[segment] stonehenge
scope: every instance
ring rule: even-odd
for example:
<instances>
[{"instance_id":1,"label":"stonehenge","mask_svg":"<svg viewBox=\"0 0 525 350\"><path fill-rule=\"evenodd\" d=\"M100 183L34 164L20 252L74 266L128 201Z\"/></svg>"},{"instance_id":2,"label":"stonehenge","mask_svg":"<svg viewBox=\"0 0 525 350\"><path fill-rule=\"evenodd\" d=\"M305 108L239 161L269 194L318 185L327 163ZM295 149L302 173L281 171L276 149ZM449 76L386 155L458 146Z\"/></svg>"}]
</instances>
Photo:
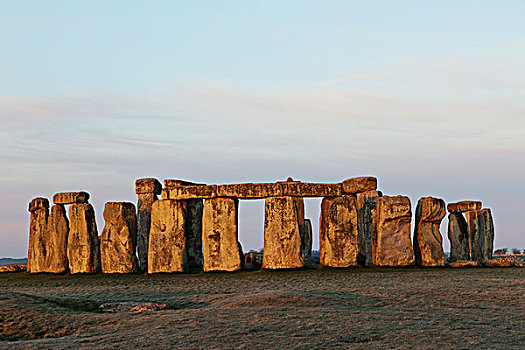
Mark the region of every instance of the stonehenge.
<instances>
[{"instance_id":1,"label":"stonehenge","mask_svg":"<svg viewBox=\"0 0 525 350\"><path fill-rule=\"evenodd\" d=\"M40 196L31 200L28 207L30 214L28 258L27 271L31 273L148 273L221 272L231 272L243 269L245 259L239 239L238 209L240 200L265 199L262 269L270 270L302 268L311 257L314 234L311 220L305 217L304 198L321 197L319 224L319 265L333 268L347 268L359 265L401 267L415 265L426 267L446 266L440 225L448 210L448 238L450 242L449 262L454 266L495 265L491 262L494 237L494 224L491 210L483 207L481 201L464 201L445 204L444 200L432 197L422 197L417 201L413 235L411 231L412 209L410 199L405 196L384 196L377 188L377 178L367 176L347 179L339 183L310 183L291 180L268 183L247 183L216 185L201 184L177 179L165 179L163 183L154 178L143 178L135 180L136 205L129 202L107 202L103 211L104 225L99 238L94 208L89 202L90 196L86 191L54 193L52 207L47 199Z\"/></svg>"}]
</instances>

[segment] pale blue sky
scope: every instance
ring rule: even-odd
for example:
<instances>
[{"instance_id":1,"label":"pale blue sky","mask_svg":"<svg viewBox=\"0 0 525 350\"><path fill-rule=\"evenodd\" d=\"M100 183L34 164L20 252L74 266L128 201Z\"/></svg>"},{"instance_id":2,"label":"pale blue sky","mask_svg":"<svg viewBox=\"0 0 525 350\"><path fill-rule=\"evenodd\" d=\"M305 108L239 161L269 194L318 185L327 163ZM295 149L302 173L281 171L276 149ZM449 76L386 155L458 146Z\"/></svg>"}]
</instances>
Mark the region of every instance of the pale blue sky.
<instances>
[{"instance_id":1,"label":"pale blue sky","mask_svg":"<svg viewBox=\"0 0 525 350\"><path fill-rule=\"evenodd\" d=\"M56 191L84 189L91 193L101 232L103 204L108 201L136 201L132 183L137 177L180 178L210 183L283 180L290 176L301 180L331 182L358 175L376 175L385 194L409 194L414 207L420 196L433 195L452 201L469 198L480 199L493 210L496 222L496 247L525 247L525 233L520 223L525 187L525 1L147 1L0 1L0 122L0 256L25 256L28 236L27 202L36 195L50 197ZM262 246L263 201L241 202L241 240L245 250ZM320 200L307 200L307 213L317 226Z\"/></svg>"}]
</instances>

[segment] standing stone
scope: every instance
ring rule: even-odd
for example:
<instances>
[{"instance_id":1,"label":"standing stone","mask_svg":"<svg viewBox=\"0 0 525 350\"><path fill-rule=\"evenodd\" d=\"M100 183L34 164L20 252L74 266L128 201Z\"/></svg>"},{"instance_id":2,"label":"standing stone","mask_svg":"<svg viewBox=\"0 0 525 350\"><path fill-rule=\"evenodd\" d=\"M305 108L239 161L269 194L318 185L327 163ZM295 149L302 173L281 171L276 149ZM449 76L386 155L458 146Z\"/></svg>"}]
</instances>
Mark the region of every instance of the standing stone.
<instances>
[{"instance_id":1,"label":"standing stone","mask_svg":"<svg viewBox=\"0 0 525 350\"><path fill-rule=\"evenodd\" d=\"M189 199L185 201L186 203L186 238L188 261L189 267L202 267L203 263L202 231L203 201L202 199Z\"/></svg>"},{"instance_id":2,"label":"standing stone","mask_svg":"<svg viewBox=\"0 0 525 350\"><path fill-rule=\"evenodd\" d=\"M448 236L450 243L450 253L449 260L450 262L461 261L468 261L470 257L469 228L466 220L461 212L451 212L448 216Z\"/></svg>"},{"instance_id":3,"label":"standing stone","mask_svg":"<svg viewBox=\"0 0 525 350\"><path fill-rule=\"evenodd\" d=\"M430 197L425 197L419 199L416 209L416 214L414 234L414 253L417 266L445 266L442 242L442 236L440 232L440 224L446 213L445 206L445 202L441 199Z\"/></svg>"},{"instance_id":4,"label":"standing stone","mask_svg":"<svg viewBox=\"0 0 525 350\"><path fill-rule=\"evenodd\" d=\"M410 266L414 261L414 253L411 241L410 227L411 221L411 209L410 198L403 196L395 196L393 197L385 196L377 199L376 208L378 220L376 229L374 232L372 240L373 244L373 264L379 266Z\"/></svg>"},{"instance_id":5,"label":"standing stone","mask_svg":"<svg viewBox=\"0 0 525 350\"><path fill-rule=\"evenodd\" d=\"M159 200L152 204L151 219L151 228L149 238L148 269L148 273L154 273L185 272L188 268L188 263L186 245L185 223L186 217L185 202L173 200Z\"/></svg>"},{"instance_id":6,"label":"standing stone","mask_svg":"<svg viewBox=\"0 0 525 350\"><path fill-rule=\"evenodd\" d=\"M45 198L38 197L32 200L29 205L30 217L30 229L28 253L28 258L27 271L33 273L43 272L45 265L45 258L46 254L44 241L48 215L49 215L49 201Z\"/></svg>"},{"instance_id":7,"label":"standing stone","mask_svg":"<svg viewBox=\"0 0 525 350\"><path fill-rule=\"evenodd\" d=\"M302 198L298 199L292 197L282 196L280 197L270 197L265 200L264 250L263 257L263 268L268 269L298 268L304 266L304 261L302 249L301 231L304 229L304 211Z\"/></svg>"},{"instance_id":8,"label":"standing stone","mask_svg":"<svg viewBox=\"0 0 525 350\"><path fill-rule=\"evenodd\" d=\"M494 232L493 218L490 209L482 209L475 212L473 219L472 232L472 260L477 261L483 264L487 263L488 260L492 259Z\"/></svg>"},{"instance_id":9,"label":"standing stone","mask_svg":"<svg viewBox=\"0 0 525 350\"><path fill-rule=\"evenodd\" d=\"M471 259L472 257L472 251L473 247L472 246L473 239L474 221L475 216L476 218L477 212L479 210L474 210L472 211L468 211L464 213L468 229L468 236L469 252Z\"/></svg>"},{"instance_id":10,"label":"standing stone","mask_svg":"<svg viewBox=\"0 0 525 350\"><path fill-rule=\"evenodd\" d=\"M355 266L357 262L358 247L357 243L358 235L358 222L355 198L351 196L343 196L341 197L331 197L323 198L321 205L320 226L320 264L325 266L336 267L344 267Z\"/></svg>"},{"instance_id":11,"label":"standing stone","mask_svg":"<svg viewBox=\"0 0 525 350\"><path fill-rule=\"evenodd\" d=\"M105 205L103 216L104 214L105 225L100 238L101 267L103 273L131 273L138 271L138 261L135 251L137 236L137 218L134 204L125 202L108 202Z\"/></svg>"},{"instance_id":12,"label":"standing stone","mask_svg":"<svg viewBox=\"0 0 525 350\"><path fill-rule=\"evenodd\" d=\"M69 263L69 269L72 274L79 273L94 273L100 271L100 253L98 235L93 207L88 203L75 203L70 205L69 211L70 231L68 236L67 251L67 255Z\"/></svg>"},{"instance_id":13,"label":"standing stone","mask_svg":"<svg viewBox=\"0 0 525 350\"><path fill-rule=\"evenodd\" d=\"M376 207L377 199L382 196L382 192L375 190L358 193L356 202L358 219L358 252L357 262L363 266L369 266L372 262L372 235L377 224Z\"/></svg>"},{"instance_id":14,"label":"standing stone","mask_svg":"<svg viewBox=\"0 0 525 350\"><path fill-rule=\"evenodd\" d=\"M242 255L242 250L238 241L238 199L215 197L217 198L205 199L203 212L202 231L203 257L204 262L203 269L205 272L214 271L235 271L241 269Z\"/></svg>"},{"instance_id":15,"label":"standing stone","mask_svg":"<svg viewBox=\"0 0 525 350\"><path fill-rule=\"evenodd\" d=\"M306 259L310 257L312 252L313 238L313 231L311 221L310 219L305 219L304 227L304 231L301 239L302 247L301 249L303 253L303 257Z\"/></svg>"},{"instance_id":16,"label":"standing stone","mask_svg":"<svg viewBox=\"0 0 525 350\"><path fill-rule=\"evenodd\" d=\"M69 232L69 223L64 205L53 205L50 214L47 219L47 223L45 233L45 241L44 243L46 252L45 261L45 267L43 272L54 273L64 273L68 271L69 267L67 255L67 244Z\"/></svg>"},{"instance_id":17,"label":"standing stone","mask_svg":"<svg viewBox=\"0 0 525 350\"><path fill-rule=\"evenodd\" d=\"M145 178L141 179L137 179L135 183L136 189L136 193L138 196L138 202L137 206L138 210L137 219L137 252L140 270L144 272L148 270L148 247L151 222L151 212L153 203L158 199L157 197L161 192L162 186L158 180L153 178Z\"/></svg>"}]
</instances>

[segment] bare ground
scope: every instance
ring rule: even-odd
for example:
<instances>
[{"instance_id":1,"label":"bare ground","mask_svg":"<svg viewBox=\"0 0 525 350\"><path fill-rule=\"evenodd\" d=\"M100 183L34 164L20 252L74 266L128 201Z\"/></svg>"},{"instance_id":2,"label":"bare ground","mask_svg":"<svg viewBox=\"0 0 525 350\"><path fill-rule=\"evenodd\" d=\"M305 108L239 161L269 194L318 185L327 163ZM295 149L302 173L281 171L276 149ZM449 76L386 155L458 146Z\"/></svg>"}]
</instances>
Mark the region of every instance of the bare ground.
<instances>
[{"instance_id":1,"label":"bare ground","mask_svg":"<svg viewBox=\"0 0 525 350\"><path fill-rule=\"evenodd\" d=\"M525 269L512 268L504 269L487 268L457 269L398 269L358 268L346 270L329 269L276 272L245 272L229 274L141 275L114 275L58 276L17 273L0 275L0 349L48 349L77 348L116 349L120 348L257 349L393 348L444 349L525 349ZM151 312L102 314L98 309L100 304L120 301L142 301L167 303L172 309Z\"/></svg>"}]
</instances>

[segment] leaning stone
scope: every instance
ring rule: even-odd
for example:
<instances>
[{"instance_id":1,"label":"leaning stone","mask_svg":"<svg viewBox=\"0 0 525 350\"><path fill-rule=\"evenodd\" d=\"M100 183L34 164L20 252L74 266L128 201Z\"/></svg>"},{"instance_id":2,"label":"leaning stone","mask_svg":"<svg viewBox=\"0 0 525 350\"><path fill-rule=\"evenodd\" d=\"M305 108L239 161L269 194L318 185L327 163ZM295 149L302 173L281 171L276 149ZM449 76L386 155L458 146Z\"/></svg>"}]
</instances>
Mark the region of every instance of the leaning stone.
<instances>
[{"instance_id":1,"label":"leaning stone","mask_svg":"<svg viewBox=\"0 0 525 350\"><path fill-rule=\"evenodd\" d=\"M188 259L189 267L202 267L203 263L202 244L202 228L203 206L203 199L190 199L185 201L186 203L186 215L185 228Z\"/></svg>"},{"instance_id":2,"label":"leaning stone","mask_svg":"<svg viewBox=\"0 0 525 350\"><path fill-rule=\"evenodd\" d=\"M126 202L108 202L105 205L103 216L104 214L105 225L100 238L101 267L103 273L131 273L138 271L138 260L135 252L137 237L137 218L134 204Z\"/></svg>"},{"instance_id":3,"label":"leaning stone","mask_svg":"<svg viewBox=\"0 0 525 350\"><path fill-rule=\"evenodd\" d=\"M186 218L185 202L170 200L159 200L153 203L151 214L151 227L149 241L148 266L148 273L154 273L185 272L188 268L188 263L186 247L185 222Z\"/></svg>"},{"instance_id":4,"label":"leaning stone","mask_svg":"<svg viewBox=\"0 0 525 350\"><path fill-rule=\"evenodd\" d=\"M305 219L304 222L304 228L303 233L301 239L302 248L301 249L303 253L303 258L308 259L311 255L312 251L313 239L313 233L311 221L310 219Z\"/></svg>"},{"instance_id":5,"label":"leaning stone","mask_svg":"<svg viewBox=\"0 0 525 350\"><path fill-rule=\"evenodd\" d=\"M87 203L90 197L90 195L86 192L81 192L83 191L79 192L70 192L56 193L53 197L53 202L56 204L64 204L83 203Z\"/></svg>"},{"instance_id":6,"label":"leaning stone","mask_svg":"<svg viewBox=\"0 0 525 350\"><path fill-rule=\"evenodd\" d=\"M304 263L303 254L301 250L302 246L301 235L301 221L304 225L304 212L301 220L301 210L302 197L299 204L297 198L281 196L283 197L270 197L266 199L265 204L264 248L263 261L263 268L268 269L282 269L303 267Z\"/></svg>"},{"instance_id":7,"label":"leaning stone","mask_svg":"<svg viewBox=\"0 0 525 350\"><path fill-rule=\"evenodd\" d=\"M462 213L458 212L451 212L448 216L448 238L450 242L450 252L449 261L452 262L465 260L469 261L470 257L469 228L466 221Z\"/></svg>"},{"instance_id":8,"label":"leaning stone","mask_svg":"<svg viewBox=\"0 0 525 350\"><path fill-rule=\"evenodd\" d=\"M442 238L440 231L441 222L446 213L445 207L445 203L442 199L430 197L425 197L419 199L416 209L416 214L414 234L414 241L413 245L416 264L419 266L432 267L445 265Z\"/></svg>"},{"instance_id":9,"label":"leaning stone","mask_svg":"<svg viewBox=\"0 0 525 350\"><path fill-rule=\"evenodd\" d=\"M206 199L204 203L202 229L203 258L204 262L203 267L204 272L217 271L235 271L241 269L242 257L242 250L238 238L238 200L230 198L219 198Z\"/></svg>"},{"instance_id":10,"label":"leaning stone","mask_svg":"<svg viewBox=\"0 0 525 350\"><path fill-rule=\"evenodd\" d=\"M377 189L377 177L356 177L352 178L342 181L342 192L345 194L355 194L363 192L372 191Z\"/></svg>"},{"instance_id":11,"label":"leaning stone","mask_svg":"<svg viewBox=\"0 0 525 350\"><path fill-rule=\"evenodd\" d=\"M475 210L480 210L483 204L479 201L461 201L459 202L453 203L449 203L447 206L447 210L450 212L463 212Z\"/></svg>"},{"instance_id":12,"label":"leaning stone","mask_svg":"<svg viewBox=\"0 0 525 350\"><path fill-rule=\"evenodd\" d=\"M85 203L72 203L69 209L69 213L70 231L68 236L67 253L69 264L69 269L72 274L79 273L94 273L100 271L100 253L98 235L95 218L95 213L91 204Z\"/></svg>"},{"instance_id":13,"label":"leaning stone","mask_svg":"<svg viewBox=\"0 0 525 350\"><path fill-rule=\"evenodd\" d=\"M379 266L410 266L414 261L414 254L410 236L411 214L411 209L410 198L403 196L397 196L393 197L385 196L378 198L376 206L377 216L377 226L373 236L373 264Z\"/></svg>"},{"instance_id":14,"label":"leaning stone","mask_svg":"<svg viewBox=\"0 0 525 350\"><path fill-rule=\"evenodd\" d=\"M43 273L44 272L53 273L64 273L68 271L69 267L67 255L67 244L69 232L69 223L64 205L53 205L49 216L48 216L45 234L45 241L46 253Z\"/></svg>"},{"instance_id":15,"label":"leaning stone","mask_svg":"<svg viewBox=\"0 0 525 350\"><path fill-rule=\"evenodd\" d=\"M318 183L311 183L295 181L288 181L279 183L283 186L283 192L282 196L305 197L327 197L340 196L342 192L341 184L337 183L336 184Z\"/></svg>"},{"instance_id":16,"label":"leaning stone","mask_svg":"<svg viewBox=\"0 0 525 350\"><path fill-rule=\"evenodd\" d=\"M372 235L377 224L376 207L377 199L382 196L381 191L373 190L371 191L363 192L356 194L356 203L358 218L358 252L357 263L363 266L369 266L372 262Z\"/></svg>"},{"instance_id":17,"label":"leaning stone","mask_svg":"<svg viewBox=\"0 0 525 350\"><path fill-rule=\"evenodd\" d=\"M33 212L39 209L48 209L49 207L49 203L48 199L40 197L36 197L38 198L34 198L29 204L28 212Z\"/></svg>"},{"instance_id":18,"label":"leaning stone","mask_svg":"<svg viewBox=\"0 0 525 350\"><path fill-rule=\"evenodd\" d=\"M198 199L213 198L217 197L217 185L193 185L189 186L181 186L166 188L162 190L162 198L165 199L183 200L190 199Z\"/></svg>"},{"instance_id":19,"label":"leaning stone","mask_svg":"<svg viewBox=\"0 0 525 350\"><path fill-rule=\"evenodd\" d=\"M357 245L358 233L358 224L357 211L354 197L350 196L344 196L340 197L333 197L323 198L321 203L320 226L320 264L325 266L334 267L347 267L357 265L357 259L358 249Z\"/></svg>"},{"instance_id":20,"label":"leaning stone","mask_svg":"<svg viewBox=\"0 0 525 350\"><path fill-rule=\"evenodd\" d=\"M475 212L473 220L472 233L472 254L471 259L479 262L483 264L492 258L494 235L494 228L492 215L490 209L483 209Z\"/></svg>"},{"instance_id":21,"label":"leaning stone","mask_svg":"<svg viewBox=\"0 0 525 350\"><path fill-rule=\"evenodd\" d=\"M486 264L487 267L525 267L525 263L524 260L516 256L511 255L509 256L501 257L493 259L488 260Z\"/></svg>"},{"instance_id":22,"label":"leaning stone","mask_svg":"<svg viewBox=\"0 0 525 350\"><path fill-rule=\"evenodd\" d=\"M475 261L463 260L457 260L457 261L449 263L448 265L451 267L457 268L466 267L478 267L480 266L479 262Z\"/></svg>"},{"instance_id":23,"label":"leaning stone","mask_svg":"<svg viewBox=\"0 0 525 350\"><path fill-rule=\"evenodd\" d=\"M242 184L233 184L221 185L217 186L217 196L220 197L245 198L245 199L256 198L261 198L277 196L282 196L284 191L283 186L279 183L244 183Z\"/></svg>"},{"instance_id":24,"label":"leaning stone","mask_svg":"<svg viewBox=\"0 0 525 350\"><path fill-rule=\"evenodd\" d=\"M153 193L157 195L161 195L162 186L160 182L156 179L154 178L140 178L142 179L137 179L135 182L136 194Z\"/></svg>"},{"instance_id":25,"label":"leaning stone","mask_svg":"<svg viewBox=\"0 0 525 350\"><path fill-rule=\"evenodd\" d=\"M137 252L139 265L139 269L145 273L148 269L148 257L149 241L151 222L151 212L153 203L158 199L156 193L142 193L138 194L137 215Z\"/></svg>"},{"instance_id":26,"label":"leaning stone","mask_svg":"<svg viewBox=\"0 0 525 350\"><path fill-rule=\"evenodd\" d=\"M45 268L46 253L45 246L45 232L47 228L47 220L49 213L48 207L45 206L46 200L38 198L30 202L34 205L32 207L30 203L30 209L32 209L30 216L30 230L29 237L28 258L27 271L31 273L36 273L43 272ZM41 203L41 208L37 209L36 203Z\"/></svg>"}]
</instances>

